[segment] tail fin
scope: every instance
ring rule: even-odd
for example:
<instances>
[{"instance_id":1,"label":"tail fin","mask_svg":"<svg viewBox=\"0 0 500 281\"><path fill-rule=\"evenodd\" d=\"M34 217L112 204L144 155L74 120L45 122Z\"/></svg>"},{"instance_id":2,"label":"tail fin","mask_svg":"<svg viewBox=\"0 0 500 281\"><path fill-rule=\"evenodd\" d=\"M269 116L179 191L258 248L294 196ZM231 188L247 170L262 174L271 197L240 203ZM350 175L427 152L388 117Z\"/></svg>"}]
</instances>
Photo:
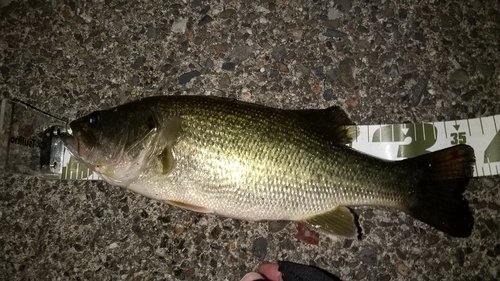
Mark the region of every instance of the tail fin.
<instances>
[{"instance_id":1,"label":"tail fin","mask_svg":"<svg viewBox=\"0 0 500 281\"><path fill-rule=\"evenodd\" d=\"M419 182L406 207L402 209L415 218L424 222L452 236L459 237L467 237L471 234L474 222L474 218L466 200L462 195L473 174L473 166L475 162L474 150L469 145L458 145L449 148L414 158L403 160L411 167L415 167L421 171L423 170L423 179Z\"/></svg>"}]
</instances>

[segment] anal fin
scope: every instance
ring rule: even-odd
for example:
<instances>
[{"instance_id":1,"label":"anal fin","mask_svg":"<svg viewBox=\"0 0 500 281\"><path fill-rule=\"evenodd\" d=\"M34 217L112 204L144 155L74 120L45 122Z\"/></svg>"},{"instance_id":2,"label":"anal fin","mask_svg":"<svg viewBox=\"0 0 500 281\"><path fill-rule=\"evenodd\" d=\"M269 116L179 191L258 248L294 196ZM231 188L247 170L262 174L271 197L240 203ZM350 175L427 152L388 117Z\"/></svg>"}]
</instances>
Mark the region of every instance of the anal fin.
<instances>
[{"instance_id":1,"label":"anal fin","mask_svg":"<svg viewBox=\"0 0 500 281\"><path fill-rule=\"evenodd\" d=\"M332 234L345 237L356 237L358 233L358 230L354 220L354 216L348 208L339 206L330 211L310 217L302 219L302 222L314 228L319 229Z\"/></svg>"}]
</instances>

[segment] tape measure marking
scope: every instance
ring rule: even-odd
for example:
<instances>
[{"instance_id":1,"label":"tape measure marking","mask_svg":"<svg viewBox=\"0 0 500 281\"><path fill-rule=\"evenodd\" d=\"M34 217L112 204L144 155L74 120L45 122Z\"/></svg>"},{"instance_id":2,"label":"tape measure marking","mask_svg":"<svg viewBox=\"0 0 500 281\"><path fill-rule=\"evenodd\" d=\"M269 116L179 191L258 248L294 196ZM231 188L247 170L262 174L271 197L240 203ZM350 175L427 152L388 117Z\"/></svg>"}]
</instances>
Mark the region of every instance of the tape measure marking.
<instances>
[{"instance_id":1,"label":"tape measure marking","mask_svg":"<svg viewBox=\"0 0 500 281\"><path fill-rule=\"evenodd\" d=\"M500 114L495 116L439 122L428 122L414 124L371 125L357 126L359 132L355 140L351 145L353 148L371 155L390 160L399 160L438 150L455 145L464 143L470 145L474 148L476 159L474 176L487 176L500 174L500 135L497 124L500 124Z\"/></svg>"}]
</instances>

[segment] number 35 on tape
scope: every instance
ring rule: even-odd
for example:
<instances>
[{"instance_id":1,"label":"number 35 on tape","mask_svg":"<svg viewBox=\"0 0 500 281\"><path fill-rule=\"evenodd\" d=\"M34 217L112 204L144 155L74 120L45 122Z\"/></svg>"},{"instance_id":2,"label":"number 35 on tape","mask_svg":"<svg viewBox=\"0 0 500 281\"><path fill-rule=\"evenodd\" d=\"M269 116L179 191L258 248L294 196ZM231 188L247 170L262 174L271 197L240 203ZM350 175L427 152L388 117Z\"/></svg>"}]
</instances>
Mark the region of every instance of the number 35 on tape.
<instances>
[{"instance_id":1,"label":"number 35 on tape","mask_svg":"<svg viewBox=\"0 0 500 281\"><path fill-rule=\"evenodd\" d=\"M357 126L358 132L356 139L349 145L353 148L374 156L390 160L399 160L416 156L459 144L468 144L474 148L476 158L476 162L474 176L478 177L483 176L500 175L500 115L494 116L442 122L434 122L413 124L371 125L363 125Z\"/></svg>"}]
</instances>

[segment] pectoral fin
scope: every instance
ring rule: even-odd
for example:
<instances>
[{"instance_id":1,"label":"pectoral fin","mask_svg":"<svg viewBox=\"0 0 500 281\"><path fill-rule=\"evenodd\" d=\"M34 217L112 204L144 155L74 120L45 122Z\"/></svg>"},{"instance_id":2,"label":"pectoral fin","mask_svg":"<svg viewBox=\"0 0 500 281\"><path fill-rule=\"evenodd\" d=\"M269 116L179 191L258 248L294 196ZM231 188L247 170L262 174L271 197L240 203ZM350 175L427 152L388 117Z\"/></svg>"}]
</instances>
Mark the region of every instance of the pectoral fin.
<instances>
[{"instance_id":1,"label":"pectoral fin","mask_svg":"<svg viewBox=\"0 0 500 281\"><path fill-rule=\"evenodd\" d=\"M175 144L181 130L182 121L180 117L174 117L168 121L165 127L165 130L162 136L165 143L165 147L160 155L162 166L162 174L168 174L172 171L175 166L175 159L173 151L173 147Z\"/></svg>"},{"instance_id":2,"label":"pectoral fin","mask_svg":"<svg viewBox=\"0 0 500 281\"><path fill-rule=\"evenodd\" d=\"M165 147L165 148L161 154L160 157L161 157L162 169L162 173L165 174L169 174L173 169L175 165L175 159L172 152L171 148L167 147Z\"/></svg>"},{"instance_id":3,"label":"pectoral fin","mask_svg":"<svg viewBox=\"0 0 500 281\"><path fill-rule=\"evenodd\" d=\"M302 222L314 228L317 228L332 234L345 237L356 237L358 233L358 230L354 221L354 217L349 209L345 207L339 206L328 212L317 215L303 219Z\"/></svg>"}]
</instances>

